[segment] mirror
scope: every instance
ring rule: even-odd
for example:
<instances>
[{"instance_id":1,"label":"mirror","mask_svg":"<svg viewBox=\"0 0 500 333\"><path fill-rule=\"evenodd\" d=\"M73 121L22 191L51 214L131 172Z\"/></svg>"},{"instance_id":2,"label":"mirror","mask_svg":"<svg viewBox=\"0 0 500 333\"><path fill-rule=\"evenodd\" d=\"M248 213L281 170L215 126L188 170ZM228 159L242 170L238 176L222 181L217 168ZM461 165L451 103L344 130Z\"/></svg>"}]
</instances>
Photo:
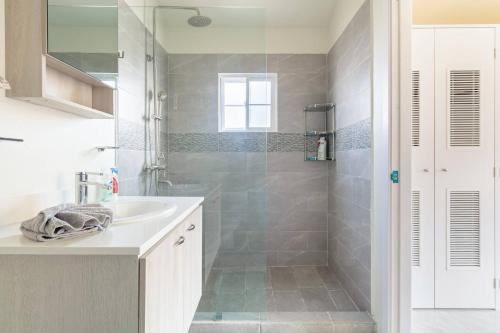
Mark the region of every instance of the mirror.
<instances>
[{"instance_id":1,"label":"mirror","mask_svg":"<svg viewBox=\"0 0 500 333\"><path fill-rule=\"evenodd\" d=\"M118 9L117 0L48 0L48 24L47 51L49 55L104 82L111 86L115 86L118 73Z\"/></svg>"}]
</instances>

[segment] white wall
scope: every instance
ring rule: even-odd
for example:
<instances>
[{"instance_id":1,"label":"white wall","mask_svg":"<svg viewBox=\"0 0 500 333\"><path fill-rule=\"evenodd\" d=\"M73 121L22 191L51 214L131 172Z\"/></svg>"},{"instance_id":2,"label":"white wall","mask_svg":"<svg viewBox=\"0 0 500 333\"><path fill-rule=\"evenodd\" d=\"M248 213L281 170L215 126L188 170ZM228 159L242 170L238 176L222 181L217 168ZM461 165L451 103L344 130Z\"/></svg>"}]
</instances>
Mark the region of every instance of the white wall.
<instances>
[{"instance_id":1,"label":"white wall","mask_svg":"<svg viewBox=\"0 0 500 333\"><path fill-rule=\"evenodd\" d=\"M258 53L279 54L327 54L329 49L328 44L329 34L327 29L319 28L252 28L209 28L203 29L185 28L170 28L160 29L158 36L160 42L169 53L173 53L180 54L184 53L209 54L226 53L235 54L254 54Z\"/></svg>"},{"instance_id":2,"label":"white wall","mask_svg":"<svg viewBox=\"0 0 500 333\"><path fill-rule=\"evenodd\" d=\"M32 105L28 103L6 98L4 92L0 89L0 136L23 138L25 143L13 143L0 141L0 225L8 224L28 218L37 213L40 209L63 202L74 202L74 172L83 170L94 171L109 169L114 163L114 152L98 153L94 148L99 145L114 145L114 120L91 120L78 117L59 111ZM0 75L5 76L5 27L4 0L0 0Z\"/></svg>"},{"instance_id":3,"label":"white wall","mask_svg":"<svg viewBox=\"0 0 500 333\"><path fill-rule=\"evenodd\" d=\"M329 38L328 42L329 46L329 50L333 46L354 16L364 2L366 0L336 0L333 15L330 23L329 32Z\"/></svg>"},{"instance_id":4,"label":"white wall","mask_svg":"<svg viewBox=\"0 0 500 333\"><path fill-rule=\"evenodd\" d=\"M211 12L204 8L204 13L213 17L215 22L210 26L205 28L179 27L168 25L170 17L163 17L158 13L157 33L159 42L169 53L180 54L219 54L223 53L236 54L327 54L333 44L329 44L330 36L329 27L313 26L297 26L291 22L289 26L278 26L270 24L269 19L263 9L226 8L217 9L211 8ZM132 6L131 8L140 20L152 31L152 9L148 7L146 12L142 6ZM252 22L251 24L239 24L238 18L247 23ZM221 24L220 19L230 22L229 24ZM354 11L345 25L351 20L356 11Z\"/></svg>"}]
</instances>

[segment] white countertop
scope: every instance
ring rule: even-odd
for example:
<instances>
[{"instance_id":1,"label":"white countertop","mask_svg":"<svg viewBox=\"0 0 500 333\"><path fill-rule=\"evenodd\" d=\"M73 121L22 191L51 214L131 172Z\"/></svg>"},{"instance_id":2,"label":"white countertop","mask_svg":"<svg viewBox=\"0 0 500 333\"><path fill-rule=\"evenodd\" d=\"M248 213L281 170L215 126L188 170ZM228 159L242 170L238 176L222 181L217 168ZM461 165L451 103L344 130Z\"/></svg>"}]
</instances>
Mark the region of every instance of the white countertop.
<instances>
[{"instance_id":1,"label":"white countertop","mask_svg":"<svg viewBox=\"0 0 500 333\"><path fill-rule=\"evenodd\" d=\"M177 209L171 216L151 219L144 222L111 225L107 230L78 238L63 240L56 240L45 242L37 242L29 240L22 235L17 224L0 227L0 255L76 255L131 255L140 257L190 215L205 200L200 197L147 197L148 200L177 204ZM144 200L146 197L121 197L128 200Z\"/></svg>"}]
</instances>

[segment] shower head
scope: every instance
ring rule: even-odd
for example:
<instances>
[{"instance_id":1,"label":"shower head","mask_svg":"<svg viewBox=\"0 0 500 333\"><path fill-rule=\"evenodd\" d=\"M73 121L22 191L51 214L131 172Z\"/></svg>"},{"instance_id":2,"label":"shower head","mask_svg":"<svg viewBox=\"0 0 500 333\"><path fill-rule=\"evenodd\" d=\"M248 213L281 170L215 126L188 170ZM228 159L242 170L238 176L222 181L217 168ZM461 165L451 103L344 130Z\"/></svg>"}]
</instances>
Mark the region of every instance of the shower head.
<instances>
[{"instance_id":1,"label":"shower head","mask_svg":"<svg viewBox=\"0 0 500 333\"><path fill-rule=\"evenodd\" d=\"M206 16L201 15L201 10L197 7L175 6L166 5L162 5L164 6L158 6L154 7L154 10L159 9L165 9L184 10L195 11L196 15L189 18L188 20L188 24L194 27L205 27L209 26L212 22L212 19Z\"/></svg>"},{"instance_id":2,"label":"shower head","mask_svg":"<svg viewBox=\"0 0 500 333\"><path fill-rule=\"evenodd\" d=\"M211 18L201 15L198 12L198 15L190 17L188 20L189 25L190 25L197 28L205 27L209 26L212 22Z\"/></svg>"},{"instance_id":3,"label":"shower head","mask_svg":"<svg viewBox=\"0 0 500 333\"><path fill-rule=\"evenodd\" d=\"M158 99L160 102L164 102L167 98L168 96L166 92L162 91L161 90L158 94Z\"/></svg>"}]
</instances>

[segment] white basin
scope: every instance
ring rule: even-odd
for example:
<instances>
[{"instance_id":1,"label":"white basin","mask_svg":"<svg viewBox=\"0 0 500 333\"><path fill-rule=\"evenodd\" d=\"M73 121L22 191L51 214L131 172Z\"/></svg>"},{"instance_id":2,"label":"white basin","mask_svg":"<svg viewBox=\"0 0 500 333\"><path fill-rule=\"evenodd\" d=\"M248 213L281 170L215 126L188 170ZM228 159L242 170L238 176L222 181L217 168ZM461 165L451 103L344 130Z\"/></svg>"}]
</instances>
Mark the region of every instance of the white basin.
<instances>
[{"instance_id":1,"label":"white basin","mask_svg":"<svg viewBox=\"0 0 500 333\"><path fill-rule=\"evenodd\" d=\"M118 199L115 201L103 203L104 206L112 209L114 214L113 220L113 224L122 224L140 222L145 222L152 219L161 217L163 218L171 215L177 210L177 205L158 201L146 200L134 200Z\"/></svg>"}]
</instances>

